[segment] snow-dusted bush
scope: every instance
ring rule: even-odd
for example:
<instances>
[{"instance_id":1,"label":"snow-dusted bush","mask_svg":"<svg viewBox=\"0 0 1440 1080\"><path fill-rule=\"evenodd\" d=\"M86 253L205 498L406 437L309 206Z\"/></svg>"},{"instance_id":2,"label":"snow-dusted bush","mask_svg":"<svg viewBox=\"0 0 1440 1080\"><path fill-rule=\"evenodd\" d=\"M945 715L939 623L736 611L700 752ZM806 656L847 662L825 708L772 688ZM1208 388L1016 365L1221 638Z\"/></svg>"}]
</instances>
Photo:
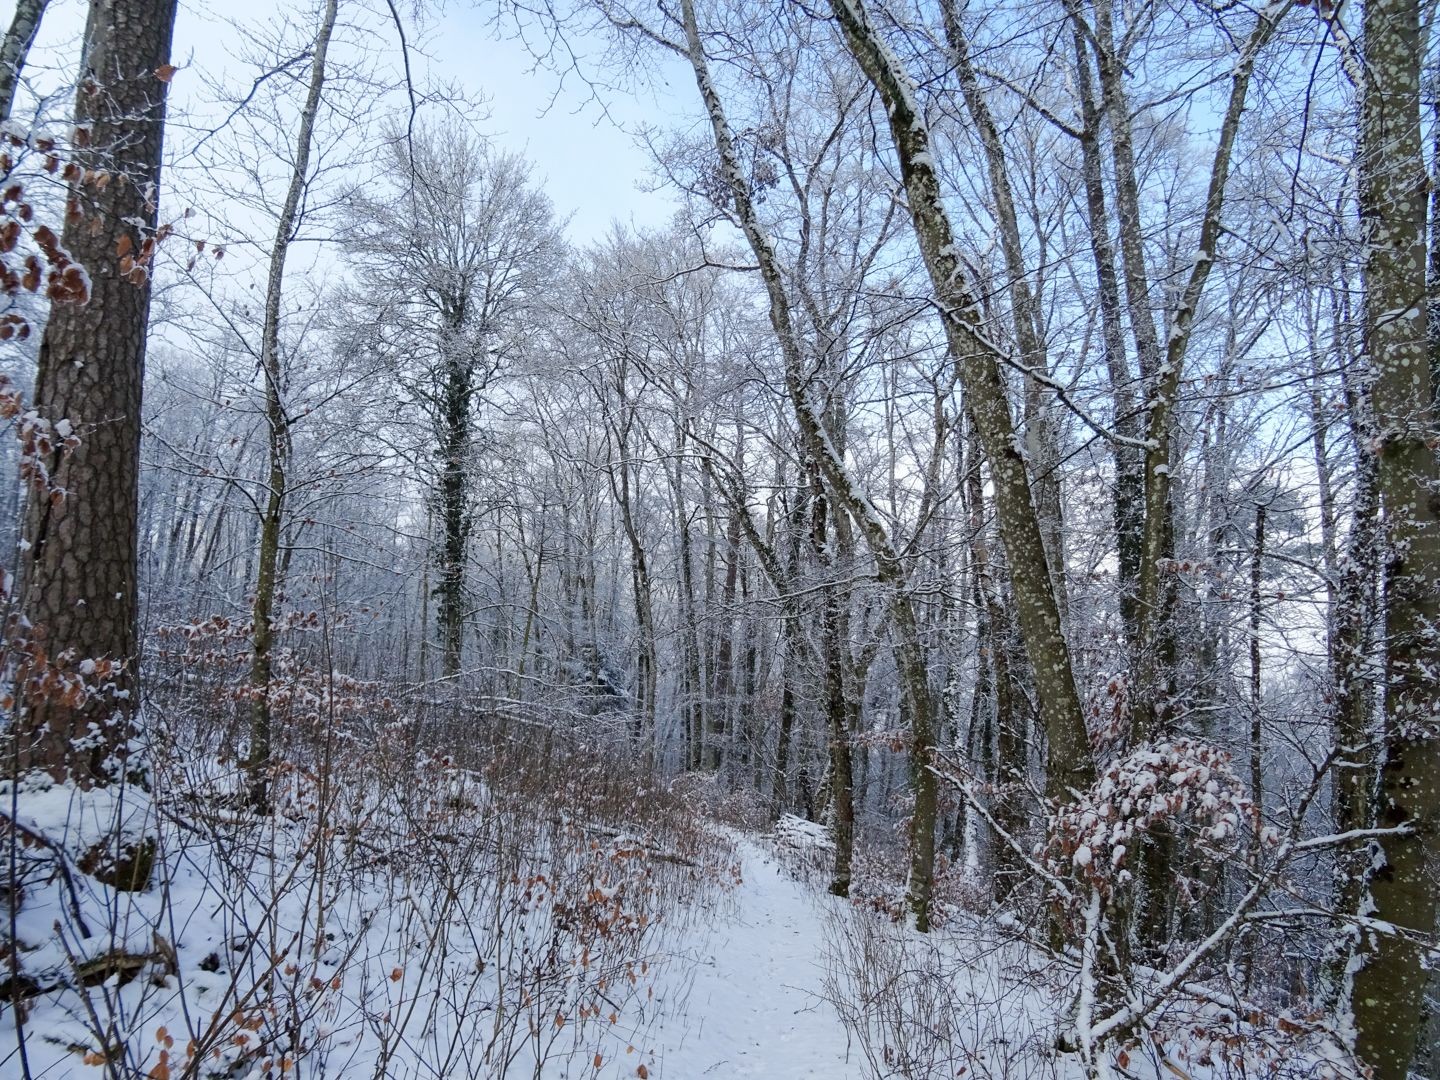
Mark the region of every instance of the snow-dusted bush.
<instances>
[{"instance_id":1,"label":"snow-dusted bush","mask_svg":"<svg viewBox=\"0 0 1440 1080\"><path fill-rule=\"evenodd\" d=\"M828 994L878 1077L1058 1076L1344 1077L1355 1069L1332 1024L1299 983L1291 994L1250 990L1257 967L1278 962L1253 936L1264 926L1301 926L1325 913L1303 903L1304 859L1323 856L1354 836L1307 835L1307 811L1329 775L1324 762L1294 798L1287 827L1257 827L1257 815L1225 752L1197 740L1141 745L1110 764L1091 788L1050 813L1043 842L1032 848L1016 837L1000 837L1029 875L1028 899L1012 895L1006 906L981 917L951 909L930 936L904 930L883 906L856 903L831 921ZM1133 918L1144 877L1137 870L1164 852L1178 864L1167 876L1184 909L1209 904L1207 917L1180 921L1197 928L1159 950L1144 950ZM993 829L978 788L960 769L945 765L942 773ZM1243 886L1220 889L1222 862ZM1274 987L1274 972L1268 970L1258 985Z\"/></svg>"},{"instance_id":2,"label":"snow-dusted bush","mask_svg":"<svg viewBox=\"0 0 1440 1080\"><path fill-rule=\"evenodd\" d=\"M158 889L118 894L43 849L25 851L14 956L33 984L22 1005L21 1050L33 1075L94 1065L126 1077L427 1076L635 1076L655 1008L650 998L672 937L704 907L704 895L732 880L728 847L636 766L628 766L558 738L545 747L523 730L496 721L474 728L464 759L414 751L406 724L395 722L366 748L336 740L317 768L284 767L276 773L274 815L262 818L243 810L243 777L231 762L187 748L178 730L158 765L152 808L159 826Z\"/></svg>"},{"instance_id":3,"label":"snow-dusted bush","mask_svg":"<svg viewBox=\"0 0 1440 1080\"><path fill-rule=\"evenodd\" d=\"M1055 988L1033 954L1019 942L988 931L967 918L955 918L927 936L914 933L896 921L877 917L863 906L856 906L832 916L828 925L826 994L863 1055L871 1075L882 1080L930 1080L941 1077L977 1077L998 1080L1049 1080L1059 1075L1054 1048L1057 1028L1054 1018Z\"/></svg>"}]
</instances>

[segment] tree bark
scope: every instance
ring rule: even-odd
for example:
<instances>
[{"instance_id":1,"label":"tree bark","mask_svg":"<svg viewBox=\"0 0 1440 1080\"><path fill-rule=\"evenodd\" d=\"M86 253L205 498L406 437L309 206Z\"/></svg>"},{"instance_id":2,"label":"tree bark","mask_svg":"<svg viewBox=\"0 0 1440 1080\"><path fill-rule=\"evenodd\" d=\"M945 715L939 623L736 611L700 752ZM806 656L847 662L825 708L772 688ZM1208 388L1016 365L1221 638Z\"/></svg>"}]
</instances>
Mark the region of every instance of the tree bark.
<instances>
[{"instance_id":1,"label":"tree bark","mask_svg":"<svg viewBox=\"0 0 1440 1080\"><path fill-rule=\"evenodd\" d=\"M301 202L309 176L309 162L314 128L324 84L327 52L337 13L337 0L328 0L315 39L310 78L295 144L294 165L281 211L270 256L259 365L265 382L265 410L269 467L262 512L255 593L252 609L252 655L249 679L252 700L249 751L246 762L251 807L260 814L269 812L273 741L270 689L273 671L273 617L279 579L279 559L291 444L290 419L284 401L284 371L280 353L280 328L286 258L299 224Z\"/></svg>"},{"instance_id":2,"label":"tree bark","mask_svg":"<svg viewBox=\"0 0 1440 1080\"><path fill-rule=\"evenodd\" d=\"M1429 241L1427 271L1428 330L1430 384L1433 404L1440 406L1440 96L1431 104L1431 163L1432 175L1429 204Z\"/></svg>"},{"instance_id":3,"label":"tree bark","mask_svg":"<svg viewBox=\"0 0 1440 1080\"><path fill-rule=\"evenodd\" d=\"M0 45L0 123L9 120L12 114L15 94L29 51L38 31L48 0L17 0L15 13L10 27Z\"/></svg>"},{"instance_id":4,"label":"tree bark","mask_svg":"<svg viewBox=\"0 0 1440 1080\"><path fill-rule=\"evenodd\" d=\"M1124 85L1124 58L1117 54L1114 38L1111 0L1094 0L1094 27L1085 27L1077 0L1069 0L1068 11L1076 24L1096 46L1097 68L1104 114L1111 134L1111 156L1114 175L1121 259L1128 311L1142 380L1147 390L1159 366L1161 352L1150 300L1149 278L1144 252L1140 198L1129 101Z\"/></svg>"},{"instance_id":5,"label":"tree bark","mask_svg":"<svg viewBox=\"0 0 1440 1080\"><path fill-rule=\"evenodd\" d=\"M1363 963L1352 980L1352 1003L1357 1052L1381 1080L1404 1080L1414 1054L1424 1012L1424 991L1428 976L1424 938L1434 932L1436 907L1433 874L1440 859L1440 742L1435 732L1440 675L1440 472L1434 450L1436 427L1429 382L1425 248L1426 175L1421 142L1420 79L1423 48L1418 0L1373 0L1364 8L1365 80L1361 128L1361 211L1366 243L1366 329L1378 445L1377 480L1384 516L1386 677L1385 724L1375 821L1381 828L1406 830L1380 840L1369 884L1374 916L1397 929L1362 944Z\"/></svg>"},{"instance_id":6,"label":"tree bark","mask_svg":"<svg viewBox=\"0 0 1440 1080\"><path fill-rule=\"evenodd\" d=\"M137 542L141 402L151 289L148 265L121 263L154 249L169 60L175 0L93 0L84 33L89 70L82 72L75 108L76 129L89 135L74 159L84 170L105 172L114 183L78 183L69 190L63 244L90 275L89 302L55 304L40 347L33 403L38 414L54 422L69 421L80 438L78 446L45 462L51 486L32 488L25 516L20 609L52 659L108 659L119 666L113 677L78 701L47 696L22 701L13 732L18 772L42 771L83 788L121 782L140 773L131 759L138 749ZM120 888L145 888L152 861L145 850L109 851L103 843L80 864Z\"/></svg>"}]
</instances>

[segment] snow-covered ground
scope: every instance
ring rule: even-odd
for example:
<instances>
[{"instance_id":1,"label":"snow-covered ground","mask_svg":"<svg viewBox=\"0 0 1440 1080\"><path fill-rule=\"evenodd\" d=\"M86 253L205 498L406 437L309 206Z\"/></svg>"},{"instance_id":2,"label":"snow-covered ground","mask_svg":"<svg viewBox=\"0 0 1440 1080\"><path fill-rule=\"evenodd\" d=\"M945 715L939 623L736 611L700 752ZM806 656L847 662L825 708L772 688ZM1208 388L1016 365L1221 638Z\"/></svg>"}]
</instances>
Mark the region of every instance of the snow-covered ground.
<instances>
[{"instance_id":1,"label":"snow-covered ground","mask_svg":"<svg viewBox=\"0 0 1440 1080\"><path fill-rule=\"evenodd\" d=\"M865 1075L857 1056L848 1053L846 1032L822 992L825 907L837 902L799 881L760 842L740 836L736 841L742 880L733 895L733 906L694 942L692 980L683 1012L663 1018L655 1030L657 1075L665 1080L760 1077L777 1080L824 1077L828 1080L858 1080Z\"/></svg>"},{"instance_id":2,"label":"snow-covered ground","mask_svg":"<svg viewBox=\"0 0 1440 1080\"><path fill-rule=\"evenodd\" d=\"M713 835L725 870L705 872L702 887L632 895L625 908L670 898L658 936L614 932L620 951L609 957L612 931L571 944L555 920L572 901L552 903L535 870L517 901L496 893L490 859L462 872L454 850L447 871L431 862L392 875L353 871L325 887L330 902L317 908L306 880L316 868L301 825L282 818L260 838L273 856L237 867L212 844L192 838L167 860L165 893L115 894L81 875L74 880L91 936L81 943L72 928L51 938L48 927L62 925L61 895L38 889L23 913L20 940L50 943L26 954L36 971L61 972L82 943L99 954L125 940L142 952L152 924L166 927L170 961L151 960L139 978L44 994L31 1001L23 1052L10 1023L0 1024L0 1077L95 1077L108 1072L98 1031L113 1015L112 1075L142 1077L472 1076L608 1077L659 1080L738 1078L860 1080L866 1073L833 1006L823 996L827 926L843 904L804 879L802 852L826 844L820 829L762 837L724 829ZM632 842L605 836L603 843L582 843L617 899L669 863L612 857ZM518 955L540 941L566 952L548 967ZM485 788L451 773L452 792L487 799ZM228 904L224 894L238 871L252 901ZM300 941L308 921L323 917L328 943ZM502 1034L496 1007L522 1013L516 1031ZM558 875L565 860L531 847L537 863ZM585 1004L592 996L620 1015L598 1015ZM515 904L513 913L485 916L482 909ZM255 935L271 942L258 951L244 946ZM105 931L117 911L125 933ZM595 965L608 959L610 977L599 977ZM288 864L284 882L268 879ZM614 876L617 863L636 878Z\"/></svg>"},{"instance_id":3,"label":"snow-covered ground","mask_svg":"<svg viewBox=\"0 0 1440 1080\"><path fill-rule=\"evenodd\" d=\"M475 774L433 761L385 775L382 761L370 756L345 765L328 785L295 773L279 786L274 816L259 818L235 809L224 778L198 771L151 801L161 854L154 884L145 892L120 893L79 872L66 850L72 834L83 838L88 804L82 792L25 792L14 818L45 843L13 848L22 901L11 925L26 1001L21 1026L7 1007L0 1016L0 1080L16 1077L204 1078L409 1077L523 1076L556 1080L659 1076L653 1029L663 1016L681 1033L691 961L728 910L739 878L730 841L671 799L663 814L646 806L669 797L621 782L624 798L608 795L578 755L558 760L542 779L499 761L507 787L499 791Z\"/></svg>"},{"instance_id":4,"label":"snow-covered ground","mask_svg":"<svg viewBox=\"0 0 1440 1080\"><path fill-rule=\"evenodd\" d=\"M15 850L26 886L12 926L21 972L32 980L21 1027L8 1007L0 1016L0 1078L108 1076L109 1080L293 1080L355 1076L389 1080L526 1077L536 1080L771 1080L974 1077L996 1080L1078 1080L1087 1074L1077 1054L1056 1047L1075 1003L1075 963L1003 931L996 920L952 908L934 933L920 935L882 915L871 902L846 903L823 891L832 844L822 827L786 817L766 836L719 824L682 798L657 790L600 798L598 774L579 779L584 759L572 755L553 774L573 781L547 796L514 769L498 769L506 787L444 762L325 788L298 774L287 779L275 815L263 819L207 800L163 795L142 804L160 814L163 888L120 894L57 861L71 822L94 810L43 791L17 819L43 843ZM1095 1075L1206 1080L1253 1074L1307 1078L1353 1076L1284 1030L1257 1029L1248 1017L1194 1002L1156 1011L1144 1036L1097 1060ZM198 792L216 780L197 773L177 790Z\"/></svg>"}]
</instances>

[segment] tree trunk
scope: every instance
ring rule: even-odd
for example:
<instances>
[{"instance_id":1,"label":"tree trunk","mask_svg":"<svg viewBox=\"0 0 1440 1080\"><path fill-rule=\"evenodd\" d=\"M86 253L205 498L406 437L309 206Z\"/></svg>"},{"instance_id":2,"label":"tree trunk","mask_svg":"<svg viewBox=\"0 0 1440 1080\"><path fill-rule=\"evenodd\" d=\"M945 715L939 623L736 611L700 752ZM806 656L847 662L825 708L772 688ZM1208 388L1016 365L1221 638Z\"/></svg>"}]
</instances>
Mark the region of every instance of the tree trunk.
<instances>
[{"instance_id":1,"label":"tree trunk","mask_svg":"<svg viewBox=\"0 0 1440 1080\"><path fill-rule=\"evenodd\" d=\"M1026 739L1013 703L1010 632L1012 625L993 574L985 531L984 489L979 441L972 417L967 423L968 464L963 481L970 518L970 547L976 606L978 658L976 697L987 694L993 699L986 713L984 756L994 767L985 779L995 785L992 810L997 824L1017 840L1024 822L1022 796L1026 779ZM992 838L993 886L996 899L1007 897L1019 879L1020 865L1016 853L997 836Z\"/></svg>"},{"instance_id":2,"label":"tree trunk","mask_svg":"<svg viewBox=\"0 0 1440 1080\"><path fill-rule=\"evenodd\" d=\"M1141 438L1140 416L1125 347L1121 301L1104 186L1100 133L1101 114L1094 97L1088 54L1082 31L1077 24L1072 29L1082 120L1082 175L1085 188L1092 256L1095 261L1101 335L1111 388L1116 433L1132 441ZM1123 630L1132 655L1139 643L1138 592L1139 569L1143 544L1143 463L1139 447L1116 442L1111 444L1115 471L1114 521L1117 547L1119 610Z\"/></svg>"},{"instance_id":3,"label":"tree trunk","mask_svg":"<svg viewBox=\"0 0 1440 1080\"><path fill-rule=\"evenodd\" d=\"M681 0L689 58L711 125L725 180L734 199L739 222L760 268L769 303L770 321L784 360L786 385L806 449L821 470L829 493L856 521L876 561L878 581L892 591L891 607L895 625L897 666L913 717L911 754L916 780L914 822L934 821L935 779L929 768L933 752L932 708L918 627L907 592L902 557L891 540L886 526L865 494L855 486L827 432L823 418L811 402L788 297L773 245L760 223L721 101L710 77L692 0ZM934 834L913 828L907 906L916 929L928 931L930 896L933 884Z\"/></svg>"},{"instance_id":4,"label":"tree trunk","mask_svg":"<svg viewBox=\"0 0 1440 1080\"><path fill-rule=\"evenodd\" d=\"M76 447L45 462L52 487L32 489L24 524L25 553L20 608L51 658L108 659L119 665L114 677L81 700L24 699L15 725L16 763L21 774L36 769L83 787L121 782L130 772L137 703L137 518L142 385L151 290L147 266L122 270L117 251L153 252L167 82L155 73L169 62L175 0L93 0L85 31L87 66L75 104L76 128L89 130L88 148L75 156L80 167L126 177L126 183L74 185L69 194L63 244L91 277L89 302L55 304L42 340L34 394L35 411L52 422L69 421L80 438ZM117 851L106 866L90 861L96 873L123 887L144 888L150 875L147 856Z\"/></svg>"},{"instance_id":5,"label":"tree trunk","mask_svg":"<svg viewBox=\"0 0 1440 1080\"><path fill-rule=\"evenodd\" d=\"M637 648L637 698L632 736L638 746L648 732L653 733L655 725L658 670L653 600L648 560L635 516L630 493L630 463L621 461L620 504L623 525L630 547L631 584L639 638Z\"/></svg>"},{"instance_id":6,"label":"tree trunk","mask_svg":"<svg viewBox=\"0 0 1440 1080\"><path fill-rule=\"evenodd\" d=\"M777 740L771 798L773 816L778 816L788 812L790 807L790 793L788 787L788 773L792 739L796 716L796 699L794 691L796 668L794 642L799 632L792 619L786 618L783 624L781 654L782 687L779 711Z\"/></svg>"},{"instance_id":7,"label":"tree trunk","mask_svg":"<svg viewBox=\"0 0 1440 1080\"><path fill-rule=\"evenodd\" d=\"M1259 831L1263 819L1263 751L1262 644L1261 637L1263 606L1263 575L1265 555L1267 506L1262 503L1255 507L1255 521L1250 573L1249 651L1250 731L1250 784L1255 816L1251 855L1254 867L1258 872L1260 854Z\"/></svg>"},{"instance_id":8,"label":"tree trunk","mask_svg":"<svg viewBox=\"0 0 1440 1080\"><path fill-rule=\"evenodd\" d=\"M1399 933L1375 935L1353 980L1352 997L1357 1051L1381 1080L1404 1080L1415 1051L1428 975L1424 939L1435 930L1436 897L1433 882L1440 841L1440 742L1435 733L1436 702L1440 699L1440 588L1440 471L1434 451L1436 428L1429 383L1425 243L1426 175L1421 144L1420 75L1423 51L1418 0L1373 0L1364 8L1365 82L1361 129L1361 212L1365 230L1366 328L1379 452L1377 474L1386 538L1385 597L1386 682L1384 738L1375 822L1382 828L1407 830L1381 839L1369 885L1375 918L1394 925Z\"/></svg>"},{"instance_id":9,"label":"tree trunk","mask_svg":"<svg viewBox=\"0 0 1440 1080\"><path fill-rule=\"evenodd\" d=\"M1430 383L1433 404L1440 408L1440 181L1440 128L1440 96L1432 103L1431 130L1432 140L1431 157L1432 179L1429 202L1430 220L1427 270L1428 332Z\"/></svg>"},{"instance_id":10,"label":"tree trunk","mask_svg":"<svg viewBox=\"0 0 1440 1080\"><path fill-rule=\"evenodd\" d=\"M707 748L707 770L718 772L725 760L727 740L734 740L736 678L734 652L734 606L738 584L740 528L739 515L733 508L728 516L724 549L724 571L721 587L718 617L712 616L717 640L715 661L714 696L711 706L709 741Z\"/></svg>"},{"instance_id":11,"label":"tree trunk","mask_svg":"<svg viewBox=\"0 0 1440 1080\"><path fill-rule=\"evenodd\" d=\"M1331 604L1329 658L1332 685L1335 758L1332 783L1334 827L1337 834L1374 827L1376 768L1376 731L1371 654L1372 621L1375 613L1375 585L1381 574L1375 457L1370 450L1371 425L1357 423L1357 446L1353 517L1342 573ZM1366 845L1353 842L1340 850L1335 871L1334 910L1344 918L1359 917L1366 892ZM1344 973L1353 948L1340 948L1330 957L1323 974L1327 1004L1335 1005L1343 991ZM1351 395L1351 412L1357 419L1369 405L1359 395Z\"/></svg>"},{"instance_id":12,"label":"tree trunk","mask_svg":"<svg viewBox=\"0 0 1440 1080\"><path fill-rule=\"evenodd\" d=\"M957 364L990 469L1001 534L1010 565L1020 624L1027 652L1048 662L1033 664L1038 701L1049 744L1048 792L1062 803L1095 781L1094 762L1028 478L1015 433L997 351L980 330L978 305L968 289L931 154L929 130L916 100L914 84L882 42L859 0L832 0L830 4L853 56L885 103L915 232L941 312L951 358ZM896 625L902 642L914 629L913 613L896 609ZM917 653L901 666L924 673Z\"/></svg>"},{"instance_id":13,"label":"tree trunk","mask_svg":"<svg viewBox=\"0 0 1440 1080\"><path fill-rule=\"evenodd\" d=\"M1077 0L1069 0L1067 7L1076 24L1095 44L1102 105L1111 136L1111 155L1115 184L1119 242L1128 311L1142 379L1147 392L1160 364L1160 347L1150 300L1149 280L1143 245L1143 226L1129 102L1124 85L1124 58L1117 54L1114 38L1111 0L1093 0L1094 20L1093 33L1084 25Z\"/></svg>"},{"instance_id":14,"label":"tree trunk","mask_svg":"<svg viewBox=\"0 0 1440 1080\"><path fill-rule=\"evenodd\" d=\"M38 31L48 0L17 0L15 13L10 27L0 45L0 123L9 120L12 114L15 94L29 51Z\"/></svg>"},{"instance_id":15,"label":"tree trunk","mask_svg":"<svg viewBox=\"0 0 1440 1080\"><path fill-rule=\"evenodd\" d=\"M1055 435L1039 380L1050 373L1036 297L1032 293L1004 145L998 128L982 90L970 55L969 44L954 0L944 0L943 10L946 38L954 61L963 97L984 151L1006 276L1019 363L1025 371L1026 450L1033 471L1036 506L1053 591L1062 624L1066 621L1068 608L1063 535L1062 493L1059 478L1059 456Z\"/></svg>"},{"instance_id":16,"label":"tree trunk","mask_svg":"<svg viewBox=\"0 0 1440 1080\"><path fill-rule=\"evenodd\" d=\"M1230 79L1230 92L1210 170L1209 184L1192 268L1169 319L1169 331L1162 364L1156 371L1148 420L1144 472L1144 529L1140 568L1138 606L1140 642L1133 741L1138 742L1165 734L1172 707L1176 650L1174 618L1176 601L1174 576L1165 565L1174 556L1174 511L1172 503L1172 475L1177 465L1172 456L1172 430L1192 328L1209 274L1216 260L1231 160L1256 59L1277 28L1287 7L1273 6L1258 12L1255 26L1241 51ZM1097 11L1104 10L1107 0L1099 0Z\"/></svg>"},{"instance_id":17,"label":"tree trunk","mask_svg":"<svg viewBox=\"0 0 1440 1080\"><path fill-rule=\"evenodd\" d=\"M440 346L442 354L442 386L439 415L441 464L439 499L442 536L439 556L437 617L440 629L443 679L454 680L459 676L462 663L465 610L465 576L471 524L467 506L471 408L473 396L472 360L459 336L465 318L463 297L446 314L446 326Z\"/></svg>"},{"instance_id":18,"label":"tree trunk","mask_svg":"<svg viewBox=\"0 0 1440 1080\"><path fill-rule=\"evenodd\" d=\"M677 458L671 480L673 491L678 537L678 556L680 575L680 631L683 669L682 673L681 714L685 737L684 769L697 771L702 765L704 737L704 691L695 594L691 524L684 497L683 478L679 456L685 445L684 429L676 425Z\"/></svg>"},{"instance_id":19,"label":"tree trunk","mask_svg":"<svg viewBox=\"0 0 1440 1080\"><path fill-rule=\"evenodd\" d=\"M328 0L315 40L310 79L296 140L294 166L277 226L270 258L261 346L260 365L265 384L265 413L268 431L269 467L265 500L262 512L255 593L252 610L252 658L249 679L252 704L249 753L246 762L251 807L258 813L269 813L273 742L270 688L273 671L273 615L279 577L278 569L291 440L290 421L284 401L284 372L280 354L280 328L285 266L289 248L299 225L301 201L308 181L312 136L324 83L326 55L337 12L337 0Z\"/></svg>"},{"instance_id":20,"label":"tree trunk","mask_svg":"<svg viewBox=\"0 0 1440 1080\"><path fill-rule=\"evenodd\" d=\"M812 500L812 544L817 561L829 579L823 586L821 625L822 673L824 705L829 747L829 782L834 803L833 812L834 865L829 891L836 896L849 896L854 829L853 772L845 682L844 644L841 633L843 588L834 578L837 572L844 572L827 533L827 517L844 512L828 505L817 475Z\"/></svg>"},{"instance_id":21,"label":"tree trunk","mask_svg":"<svg viewBox=\"0 0 1440 1080\"><path fill-rule=\"evenodd\" d=\"M20 726L21 771L37 768L87 785L119 779L109 758L128 743L136 701L136 591L140 410L151 285L146 267L122 273L115 252L123 247L140 253L153 235L162 144L166 83L153 73L168 60L175 6L168 0L141 4L98 1L91 5L85 36L91 72L110 75L102 85L88 74L76 99L76 127L88 129L90 149L76 156L82 168L125 174L132 182L72 187L63 244L91 276L88 304L55 304L42 341L34 395L35 410L53 422L68 421L81 440L72 451L46 462L51 485L65 497L34 490L26 512L23 606L25 618L41 632L50 657L109 658L123 666L109 693L95 693L81 705L35 701ZM98 739L83 737L92 722L106 734Z\"/></svg>"}]
</instances>

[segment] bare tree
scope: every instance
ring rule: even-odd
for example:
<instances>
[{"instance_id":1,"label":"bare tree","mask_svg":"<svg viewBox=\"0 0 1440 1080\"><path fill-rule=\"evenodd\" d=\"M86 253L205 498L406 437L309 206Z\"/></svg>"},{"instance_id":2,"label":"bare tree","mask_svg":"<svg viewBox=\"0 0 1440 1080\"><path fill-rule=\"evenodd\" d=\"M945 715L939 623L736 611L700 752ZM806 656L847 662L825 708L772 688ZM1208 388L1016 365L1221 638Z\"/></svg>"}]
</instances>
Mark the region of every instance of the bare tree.
<instances>
[{"instance_id":1,"label":"bare tree","mask_svg":"<svg viewBox=\"0 0 1440 1080\"><path fill-rule=\"evenodd\" d=\"M338 13L338 0L327 0L314 37L309 83L299 117L291 174L280 209L270 253L259 354L261 374L264 380L265 420L268 430L268 474L261 512L258 563L252 612L252 658L249 677L252 702L249 752L246 765L250 778L250 803L259 812L268 812L273 732L270 697L272 673L273 620L279 577L281 535L292 446L291 419L284 399L286 379L281 352L281 324L286 262L301 219L301 203L311 179L311 158L316 121L325 87L327 56Z\"/></svg>"},{"instance_id":2,"label":"bare tree","mask_svg":"<svg viewBox=\"0 0 1440 1080\"><path fill-rule=\"evenodd\" d=\"M1029 655L1046 659L1035 666L1036 691L1049 745L1048 791L1062 802L1094 780L1094 765L1047 558L1025 464L1018 447L1001 370L1002 356L980 329L977 304L968 292L949 217L942 201L926 122L916 100L914 82L879 36L864 7L851 0L837 0L831 6L850 51L883 100L907 192L914 229L939 304L950 351L966 393L990 468L1002 538L1010 564L1021 629Z\"/></svg>"},{"instance_id":3,"label":"bare tree","mask_svg":"<svg viewBox=\"0 0 1440 1080\"><path fill-rule=\"evenodd\" d=\"M454 679L461 671L465 627L467 554L471 534L470 487L481 394L516 347L516 331L525 313L538 306L563 248L549 200L534 189L526 162L518 156L497 151L457 126L391 132L386 196L355 199L348 246L359 261L362 303L384 313L379 349L392 361L404 393L416 402L428 424L419 437L433 441L434 475L429 477L440 534L435 556L443 676Z\"/></svg>"}]
</instances>

